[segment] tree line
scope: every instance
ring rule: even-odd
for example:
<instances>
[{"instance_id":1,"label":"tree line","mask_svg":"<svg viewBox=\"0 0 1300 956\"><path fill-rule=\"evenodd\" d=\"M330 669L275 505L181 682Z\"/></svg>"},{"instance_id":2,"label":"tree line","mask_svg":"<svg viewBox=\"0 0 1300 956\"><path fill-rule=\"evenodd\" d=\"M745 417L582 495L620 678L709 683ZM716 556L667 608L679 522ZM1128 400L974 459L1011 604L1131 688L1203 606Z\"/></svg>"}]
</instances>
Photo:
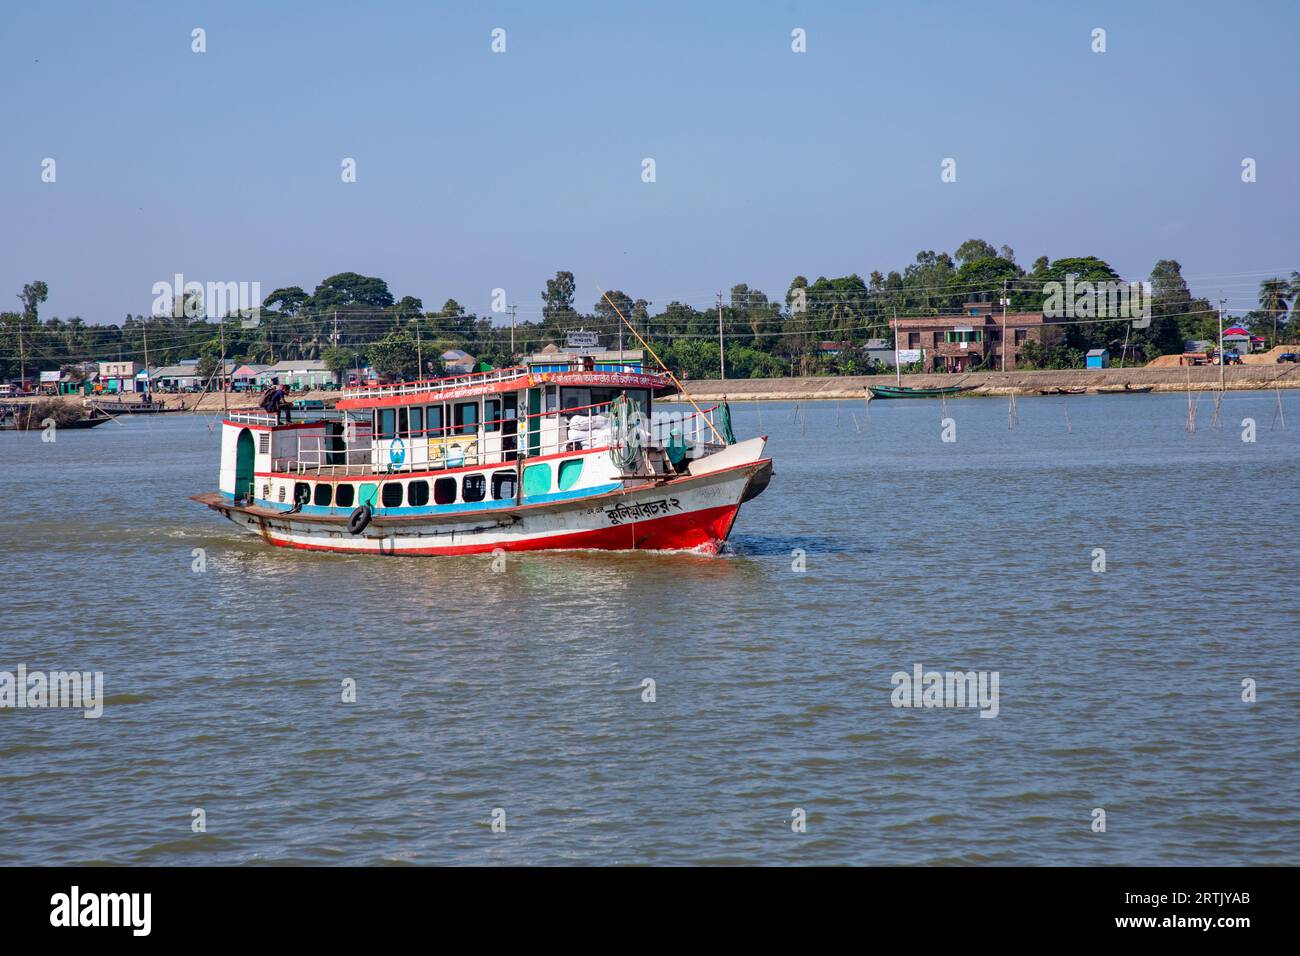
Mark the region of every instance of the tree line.
<instances>
[{"instance_id":1,"label":"tree line","mask_svg":"<svg viewBox=\"0 0 1300 956\"><path fill-rule=\"evenodd\" d=\"M143 360L147 335L151 366L172 365L185 358L200 358L200 372L211 373L223 351L230 361L269 364L285 359L320 359L337 373L364 364L390 375L440 374L440 354L457 348L497 368L551 344L563 347L568 331L581 328L598 332L605 347L615 347L621 329L625 347L637 347L623 321L637 330L676 373L698 379L717 375L720 363L719 320L729 377L870 373L883 370L870 361L864 346L873 339L892 347L892 319L958 313L967 301L1008 299L1011 311L1040 311L1048 282L1119 281L1119 274L1098 257L1039 258L1027 269L1018 264L1013 249L972 238L951 253L923 250L902 270L810 280L796 275L779 301L744 283L732 286L726 299L717 304L670 302L656 310L649 301L615 289L583 310L577 303L574 273L559 271L540 293L541 309L511 326L500 316L474 315L452 298L431 311L415 296L395 297L384 279L346 272L325 278L309 293L297 286L276 289L265 298L256 323L234 314L219 323L202 317L202 303L188 301L178 316L128 316L119 324L89 324L80 319L39 318L49 288L39 280L23 286L18 311L0 313L0 376L9 381L24 364L28 375L85 361ZM1142 329L1125 320L1066 323L1063 343L1049 348L1027 348L1021 357L1027 364L1047 368L1081 367L1087 349L1103 347L1143 359L1181 351L1188 340L1215 340L1218 327L1217 307L1205 298L1193 296L1176 260L1160 259L1150 273L1151 324ZM1270 345L1293 340L1300 328L1300 271L1288 278L1270 277L1259 282L1258 307L1232 320L1263 336Z\"/></svg>"}]
</instances>

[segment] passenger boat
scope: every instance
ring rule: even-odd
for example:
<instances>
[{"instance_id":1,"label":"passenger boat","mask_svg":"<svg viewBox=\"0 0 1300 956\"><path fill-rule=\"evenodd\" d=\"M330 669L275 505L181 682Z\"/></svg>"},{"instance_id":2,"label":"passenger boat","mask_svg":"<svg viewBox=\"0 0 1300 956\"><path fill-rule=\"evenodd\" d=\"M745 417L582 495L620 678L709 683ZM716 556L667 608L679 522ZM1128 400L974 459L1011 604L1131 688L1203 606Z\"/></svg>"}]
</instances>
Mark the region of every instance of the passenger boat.
<instances>
[{"instance_id":1,"label":"passenger boat","mask_svg":"<svg viewBox=\"0 0 1300 956\"><path fill-rule=\"evenodd\" d=\"M716 553L730 535L741 504L761 494L773 474L764 436L735 442L726 406L665 412L654 410L654 398L675 391L672 376L641 370L639 351L594 355L541 354L516 367L423 381L344 388L334 416L283 424L261 410L230 413L223 423L219 489L194 498L272 545L311 550L392 555L450 555L547 549L686 550Z\"/></svg>"},{"instance_id":2,"label":"passenger boat","mask_svg":"<svg viewBox=\"0 0 1300 956\"><path fill-rule=\"evenodd\" d=\"M881 385L871 385L867 387L872 398L885 399L912 398L926 398L952 395L972 390L976 386L965 386L961 385L929 388Z\"/></svg>"}]
</instances>

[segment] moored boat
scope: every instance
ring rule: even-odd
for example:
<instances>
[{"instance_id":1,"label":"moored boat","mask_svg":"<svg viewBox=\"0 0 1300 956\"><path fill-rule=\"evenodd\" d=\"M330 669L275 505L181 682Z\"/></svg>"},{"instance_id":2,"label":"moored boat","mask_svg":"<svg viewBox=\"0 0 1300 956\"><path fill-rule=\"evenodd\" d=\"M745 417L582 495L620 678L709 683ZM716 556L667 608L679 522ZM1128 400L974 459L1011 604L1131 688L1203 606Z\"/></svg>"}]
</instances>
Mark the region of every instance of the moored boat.
<instances>
[{"instance_id":1,"label":"moored boat","mask_svg":"<svg viewBox=\"0 0 1300 956\"><path fill-rule=\"evenodd\" d=\"M541 549L673 550L717 551L729 536L742 503L760 494L772 477L772 461L764 455L766 437L735 442L726 406L667 413L653 411L654 397L676 390L670 376L641 371L638 353L619 353L616 364L598 364L589 356L542 355L523 366L433 380L346 388L336 406L342 416L280 424L272 413L234 412L223 422L219 490L194 498L271 544L299 549L394 555L446 555Z\"/></svg>"},{"instance_id":2,"label":"moored boat","mask_svg":"<svg viewBox=\"0 0 1300 956\"><path fill-rule=\"evenodd\" d=\"M1044 396L1055 395L1067 395L1082 394L1086 392L1086 387L1081 386L1075 387L1055 387L1039 389L1039 393Z\"/></svg>"},{"instance_id":3,"label":"moored boat","mask_svg":"<svg viewBox=\"0 0 1300 956\"><path fill-rule=\"evenodd\" d=\"M1141 386L1132 386L1127 383L1121 386L1099 386L1096 390L1096 394L1102 395L1125 394L1137 394L1148 393L1152 391L1154 387L1153 385Z\"/></svg>"},{"instance_id":4,"label":"moored boat","mask_svg":"<svg viewBox=\"0 0 1300 956\"><path fill-rule=\"evenodd\" d=\"M868 385L868 391L873 399L928 398L952 395L972 390L976 386L967 386L961 385L929 388L913 387L897 385Z\"/></svg>"}]
</instances>

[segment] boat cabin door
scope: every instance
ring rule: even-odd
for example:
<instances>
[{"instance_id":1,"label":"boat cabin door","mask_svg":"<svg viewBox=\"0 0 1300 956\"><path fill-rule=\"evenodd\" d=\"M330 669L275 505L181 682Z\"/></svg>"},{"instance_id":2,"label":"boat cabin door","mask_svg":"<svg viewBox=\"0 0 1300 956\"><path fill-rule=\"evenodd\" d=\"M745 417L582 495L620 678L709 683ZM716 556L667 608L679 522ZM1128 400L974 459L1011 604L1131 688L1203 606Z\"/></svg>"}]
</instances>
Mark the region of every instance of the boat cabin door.
<instances>
[{"instance_id":1,"label":"boat cabin door","mask_svg":"<svg viewBox=\"0 0 1300 956\"><path fill-rule=\"evenodd\" d=\"M251 430L246 428L241 430L237 439L236 471L234 493L235 499L251 500L254 477L255 463L255 444Z\"/></svg>"}]
</instances>

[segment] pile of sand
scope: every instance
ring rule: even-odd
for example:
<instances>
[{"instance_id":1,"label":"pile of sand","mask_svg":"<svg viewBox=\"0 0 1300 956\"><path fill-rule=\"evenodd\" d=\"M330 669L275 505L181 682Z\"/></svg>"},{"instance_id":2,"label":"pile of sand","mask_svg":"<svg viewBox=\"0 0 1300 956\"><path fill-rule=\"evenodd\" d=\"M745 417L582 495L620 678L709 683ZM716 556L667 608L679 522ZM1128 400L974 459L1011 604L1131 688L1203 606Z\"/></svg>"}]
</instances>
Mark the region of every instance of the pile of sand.
<instances>
[{"instance_id":1,"label":"pile of sand","mask_svg":"<svg viewBox=\"0 0 1300 956\"><path fill-rule=\"evenodd\" d=\"M1278 356L1284 353L1300 351L1300 346L1292 345L1280 345L1264 352L1250 354L1242 357L1242 364L1277 364ZM1145 368L1156 368L1179 367L1181 356L1176 354L1160 356L1147 364Z\"/></svg>"}]
</instances>

